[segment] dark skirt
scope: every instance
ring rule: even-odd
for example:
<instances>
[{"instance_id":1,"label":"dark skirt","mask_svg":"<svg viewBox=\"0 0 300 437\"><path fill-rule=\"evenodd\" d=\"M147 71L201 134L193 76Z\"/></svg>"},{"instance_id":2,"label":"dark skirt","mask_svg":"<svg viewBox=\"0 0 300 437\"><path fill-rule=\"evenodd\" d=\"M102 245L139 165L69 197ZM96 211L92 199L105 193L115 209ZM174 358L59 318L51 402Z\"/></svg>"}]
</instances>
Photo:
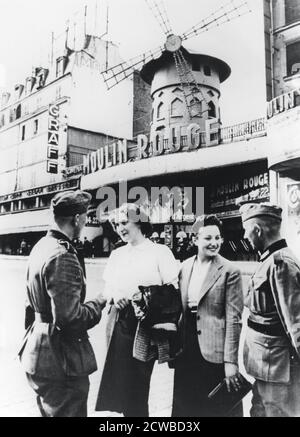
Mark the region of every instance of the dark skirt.
<instances>
[{"instance_id":1,"label":"dark skirt","mask_svg":"<svg viewBox=\"0 0 300 437\"><path fill-rule=\"evenodd\" d=\"M132 306L131 305L120 311L118 320L115 325L104 368L100 385L96 406L96 411L110 411L122 413L127 417L149 417L148 400L151 376L155 360L147 362L142 362L133 358L133 346L137 323Z\"/></svg>"},{"instance_id":2,"label":"dark skirt","mask_svg":"<svg viewBox=\"0 0 300 437\"><path fill-rule=\"evenodd\" d=\"M186 320L185 341L185 349L183 354L176 360L174 380L173 399L172 417L220 417L224 416L222 405L215 404L208 400L208 394L225 378L224 363L217 364L206 361L201 354L197 336L196 317L198 315L187 310ZM239 405L232 414L234 416L242 416L242 405Z\"/></svg>"}]
</instances>

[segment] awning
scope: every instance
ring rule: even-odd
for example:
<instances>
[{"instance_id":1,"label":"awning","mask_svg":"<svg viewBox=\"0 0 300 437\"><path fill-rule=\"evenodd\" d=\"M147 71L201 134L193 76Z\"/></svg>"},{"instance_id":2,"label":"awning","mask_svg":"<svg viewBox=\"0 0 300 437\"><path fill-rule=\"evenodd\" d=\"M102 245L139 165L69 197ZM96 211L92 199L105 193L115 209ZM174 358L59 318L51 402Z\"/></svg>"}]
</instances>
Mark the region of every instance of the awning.
<instances>
[{"instance_id":1,"label":"awning","mask_svg":"<svg viewBox=\"0 0 300 437\"><path fill-rule=\"evenodd\" d=\"M38 232L45 231L49 228L49 224L51 219L50 211L47 207L47 209L33 211L19 212L2 215L0 215L0 235L12 234L15 233Z\"/></svg>"},{"instance_id":2,"label":"awning","mask_svg":"<svg viewBox=\"0 0 300 437\"><path fill-rule=\"evenodd\" d=\"M201 148L191 152L181 152L153 157L132 162L129 162L104 169L82 176L81 181L81 189L86 190L91 190L111 184L115 184L121 181L129 181L149 177L186 172L222 167L254 161L267 158L266 146L267 136L250 139L233 143L223 144L218 146Z\"/></svg>"}]
</instances>

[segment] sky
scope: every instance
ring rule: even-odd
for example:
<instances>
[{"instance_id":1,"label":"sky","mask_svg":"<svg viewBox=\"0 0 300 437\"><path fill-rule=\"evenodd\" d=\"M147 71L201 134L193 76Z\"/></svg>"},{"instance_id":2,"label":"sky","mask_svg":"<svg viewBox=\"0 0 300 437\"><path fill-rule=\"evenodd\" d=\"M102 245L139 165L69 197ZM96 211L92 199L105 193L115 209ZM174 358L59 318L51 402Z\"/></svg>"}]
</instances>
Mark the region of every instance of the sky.
<instances>
[{"instance_id":1,"label":"sky","mask_svg":"<svg viewBox=\"0 0 300 437\"><path fill-rule=\"evenodd\" d=\"M67 20L69 20L69 38L73 39L75 30L75 44L79 44L85 5L87 5L87 31L99 36L106 32L106 23L107 3L109 7L109 19L108 34L104 37L118 44L123 58L128 59L144 52L162 45L166 38L148 6L148 0L0 0L0 90L9 88L17 83L22 83L31 72L32 66L45 63L50 52L52 31L58 44L63 44ZM221 85L221 113L223 125L229 125L258 118L265 115L265 76L264 57L263 0L247 0L251 13L185 41L184 46L198 52L218 57L228 63L232 70L231 76ZM229 2L229 0L163 0L174 33L179 35L208 16L213 12ZM232 0L238 5L244 0Z\"/></svg>"}]
</instances>

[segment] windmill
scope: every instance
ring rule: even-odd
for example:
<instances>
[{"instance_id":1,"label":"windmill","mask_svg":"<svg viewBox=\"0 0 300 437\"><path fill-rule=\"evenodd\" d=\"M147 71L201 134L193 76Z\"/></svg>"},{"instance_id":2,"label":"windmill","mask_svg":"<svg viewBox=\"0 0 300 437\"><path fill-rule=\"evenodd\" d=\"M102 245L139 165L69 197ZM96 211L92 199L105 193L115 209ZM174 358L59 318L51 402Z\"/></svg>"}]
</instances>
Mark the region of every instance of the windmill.
<instances>
[{"instance_id":1,"label":"windmill","mask_svg":"<svg viewBox=\"0 0 300 437\"><path fill-rule=\"evenodd\" d=\"M197 105L199 93L203 100L208 103L199 86L187 59L189 52L183 47L183 42L213 28L218 27L244 15L250 12L247 1L232 0L189 29L181 35L176 35L173 31L164 5L162 1L150 0L145 0L162 30L166 38L164 45L135 57L111 67L102 72L103 77L108 89L110 89L133 74L134 70L140 69L147 63L162 56L172 57L177 72L189 118L191 119L195 112ZM200 110L200 116L209 110L207 104L204 111Z\"/></svg>"}]
</instances>

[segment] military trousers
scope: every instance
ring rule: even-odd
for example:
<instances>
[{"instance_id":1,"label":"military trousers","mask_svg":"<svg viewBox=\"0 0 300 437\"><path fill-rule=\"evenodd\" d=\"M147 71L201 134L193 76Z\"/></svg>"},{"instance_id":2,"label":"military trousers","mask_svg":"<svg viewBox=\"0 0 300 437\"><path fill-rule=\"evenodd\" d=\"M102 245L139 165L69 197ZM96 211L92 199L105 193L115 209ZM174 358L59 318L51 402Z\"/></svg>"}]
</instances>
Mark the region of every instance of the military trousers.
<instances>
[{"instance_id":1,"label":"military trousers","mask_svg":"<svg viewBox=\"0 0 300 437\"><path fill-rule=\"evenodd\" d=\"M29 384L37 395L37 402L40 413L42 417L87 417L87 402L89 390L89 376L77 377L67 377L62 380L56 380L40 377L26 373Z\"/></svg>"},{"instance_id":2,"label":"military trousers","mask_svg":"<svg viewBox=\"0 0 300 437\"><path fill-rule=\"evenodd\" d=\"M290 368L290 383L276 383L256 380L253 387L252 407L250 411L251 417L300 417L300 363L292 360Z\"/></svg>"}]
</instances>

